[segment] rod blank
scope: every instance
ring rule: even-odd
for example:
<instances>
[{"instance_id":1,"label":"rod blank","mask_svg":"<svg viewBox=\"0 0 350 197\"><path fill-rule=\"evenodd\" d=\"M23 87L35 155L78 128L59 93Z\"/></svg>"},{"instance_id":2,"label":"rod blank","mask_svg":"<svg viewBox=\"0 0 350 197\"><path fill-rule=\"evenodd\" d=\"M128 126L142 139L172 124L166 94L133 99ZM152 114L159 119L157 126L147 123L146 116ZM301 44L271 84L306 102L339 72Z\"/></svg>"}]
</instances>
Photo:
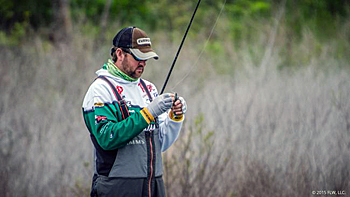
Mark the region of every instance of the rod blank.
<instances>
[{"instance_id":1,"label":"rod blank","mask_svg":"<svg viewBox=\"0 0 350 197\"><path fill-rule=\"evenodd\" d=\"M184 35L181 43L175 57L173 62L166 79L164 84L163 86L160 94L163 94L164 91L169 79L176 62L177 59L180 53L182 47L187 36L189 30L192 24L193 20L198 8L201 1L202 0L198 0L198 2L194 11L191 18L188 26Z\"/></svg>"}]
</instances>

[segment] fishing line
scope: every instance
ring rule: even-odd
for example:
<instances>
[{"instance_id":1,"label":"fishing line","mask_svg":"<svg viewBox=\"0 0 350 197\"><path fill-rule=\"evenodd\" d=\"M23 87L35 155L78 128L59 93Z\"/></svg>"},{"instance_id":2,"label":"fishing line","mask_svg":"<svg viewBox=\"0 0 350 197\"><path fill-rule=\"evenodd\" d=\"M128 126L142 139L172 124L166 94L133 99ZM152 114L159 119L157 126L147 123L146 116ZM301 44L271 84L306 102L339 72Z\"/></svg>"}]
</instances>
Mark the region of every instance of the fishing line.
<instances>
[{"instance_id":1,"label":"fishing line","mask_svg":"<svg viewBox=\"0 0 350 197\"><path fill-rule=\"evenodd\" d=\"M182 82L185 80L197 65L208 44L210 39L212 36L214 32L214 30L223 11L227 0L225 0L218 15L209 35L207 40L198 57L195 63L186 74L183 78L176 83L175 86L172 87L172 91Z\"/></svg>"}]
</instances>

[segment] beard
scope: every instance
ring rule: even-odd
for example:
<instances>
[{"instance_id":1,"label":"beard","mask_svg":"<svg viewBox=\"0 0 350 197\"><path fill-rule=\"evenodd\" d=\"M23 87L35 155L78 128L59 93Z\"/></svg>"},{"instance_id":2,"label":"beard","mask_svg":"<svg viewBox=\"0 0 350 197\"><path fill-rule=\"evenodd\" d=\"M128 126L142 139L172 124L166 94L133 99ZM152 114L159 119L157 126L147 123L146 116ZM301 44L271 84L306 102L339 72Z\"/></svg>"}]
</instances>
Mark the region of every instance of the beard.
<instances>
[{"instance_id":1,"label":"beard","mask_svg":"<svg viewBox=\"0 0 350 197\"><path fill-rule=\"evenodd\" d=\"M128 59L129 58L125 58L122 62L122 65L121 63L123 70L123 72L128 75L128 76L136 79L141 77L142 74L144 70L144 66L138 65L137 65L134 69L131 65Z\"/></svg>"}]
</instances>

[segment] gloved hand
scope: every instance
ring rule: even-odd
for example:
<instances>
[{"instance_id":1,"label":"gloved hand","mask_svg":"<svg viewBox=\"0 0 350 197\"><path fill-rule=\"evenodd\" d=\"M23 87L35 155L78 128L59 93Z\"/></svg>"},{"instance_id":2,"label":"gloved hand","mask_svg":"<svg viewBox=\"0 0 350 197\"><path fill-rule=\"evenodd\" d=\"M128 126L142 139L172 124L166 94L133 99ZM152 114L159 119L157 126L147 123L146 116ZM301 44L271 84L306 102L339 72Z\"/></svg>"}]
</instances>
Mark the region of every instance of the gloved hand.
<instances>
[{"instance_id":1,"label":"gloved hand","mask_svg":"<svg viewBox=\"0 0 350 197\"><path fill-rule=\"evenodd\" d=\"M173 103L173 98L172 94L168 93L167 93L160 95L153 100L147 107L148 111L151 113L154 118L157 117L165 112L172 107Z\"/></svg>"}]
</instances>

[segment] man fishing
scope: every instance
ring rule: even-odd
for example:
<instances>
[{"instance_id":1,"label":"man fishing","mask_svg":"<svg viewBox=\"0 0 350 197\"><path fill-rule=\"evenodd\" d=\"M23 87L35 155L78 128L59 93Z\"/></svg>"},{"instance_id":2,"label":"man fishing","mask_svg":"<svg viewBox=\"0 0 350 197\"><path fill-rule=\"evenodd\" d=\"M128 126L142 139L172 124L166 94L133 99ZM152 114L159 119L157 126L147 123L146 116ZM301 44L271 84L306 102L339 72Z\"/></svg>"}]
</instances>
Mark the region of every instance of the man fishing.
<instances>
[{"instance_id":1,"label":"man fishing","mask_svg":"<svg viewBox=\"0 0 350 197\"><path fill-rule=\"evenodd\" d=\"M135 27L127 27L118 32L113 41L113 46L111 50L111 59L108 59L101 69L96 72L98 78L90 85L83 102L83 115L85 123L90 133L91 140L94 146L95 171L93 177L91 196L165 196L164 184L162 179L163 171L161 153L169 148L178 138L187 109L185 100L176 94L166 93L159 95L155 86L150 82L140 78L146 66L146 61L152 58L158 59L158 55L152 49L150 39L144 31Z\"/></svg>"}]
</instances>

